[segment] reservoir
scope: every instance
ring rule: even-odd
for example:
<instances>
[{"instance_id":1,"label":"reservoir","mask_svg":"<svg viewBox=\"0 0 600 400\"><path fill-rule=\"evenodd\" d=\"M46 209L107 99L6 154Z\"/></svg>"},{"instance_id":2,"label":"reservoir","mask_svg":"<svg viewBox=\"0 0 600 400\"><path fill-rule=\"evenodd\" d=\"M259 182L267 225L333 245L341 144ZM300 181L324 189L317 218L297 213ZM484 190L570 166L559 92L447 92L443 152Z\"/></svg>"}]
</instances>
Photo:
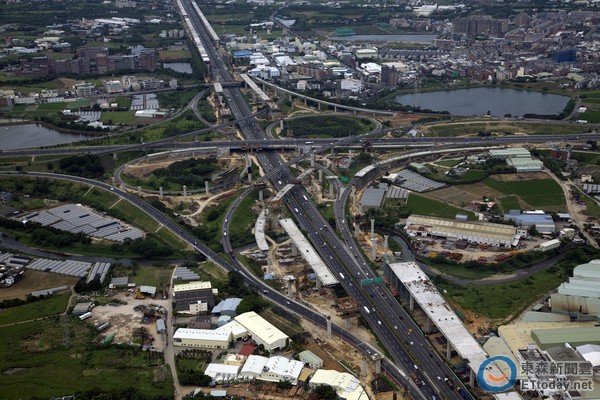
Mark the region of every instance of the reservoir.
<instances>
[{"instance_id":1,"label":"reservoir","mask_svg":"<svg viewBox=\"0 0 600 400\"><path fill-rule=\"evenodd\" d=\"M193 72L192 68L190 63L178 62L174 63L163 63L163 68L168 68L180 73L192 74Z\"/></svg>"},{"instance_id":2,"label":"reservoir","mask_svg":"<svg viewBox=\"0 0 600 400\"><path fill-rule=\"evenodd\" d=\"M413 106L434 111L447 111L454 115L469 116L486 114L489 110L493 116L503 116L507 114L514 116L521 116L525 114L556 115L563 111L569 100L567 96L536 92L502 88L492 88L484 87L478 88L405 94L396 97L395 102L405 105Z\"/></svg>"},{"instance_id":3,"label":"reservoir","mask_svg":"<svg viewBox=\"0 0 600 400\"><path fill-rule=\"evenodd\" d=\"M358 35L338 36L331 36L330 39L332 40L345 41L353 41L376 42L393 42L416 43L431 43L438 35L417 35L419 34L413 35L393 34L383 35L356 34Z\"/></svg>"},{"instance_id":4,"label":"reservoir","mask_svg":"<svg viewBox=\"0 0 600 400\"><path fill-rule=\"evenodd\" d=\"M41 125L31 124L23 125L0 126L0 149L7 150L47 146L61 144L70 143L91 138L89 136L74 134L62 133L45 127Z\"/></svg>"}]
</instances>

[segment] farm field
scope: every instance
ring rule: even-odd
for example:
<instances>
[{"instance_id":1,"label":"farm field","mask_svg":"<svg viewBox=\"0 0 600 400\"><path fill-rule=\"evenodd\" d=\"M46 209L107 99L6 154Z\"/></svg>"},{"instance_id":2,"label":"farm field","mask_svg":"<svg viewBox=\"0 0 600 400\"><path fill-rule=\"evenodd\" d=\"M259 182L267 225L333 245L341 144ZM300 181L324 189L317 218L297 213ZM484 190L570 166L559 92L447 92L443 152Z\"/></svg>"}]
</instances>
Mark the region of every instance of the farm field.
<instances>
[{"instance_id":1,"label":"farm field","mask_svg":"<svg viewBox=\"0 0 600 400\"><path fill-rule=\"evenodd\" d=\"M0 334L3 338L0 348L0 376L1 398L6 399L24 398L24 384L34 382L35 385L27 384L27 398L48 398L75 394L75 392L97 388L110 389L124 389L131 386L150 396L161 395L166 398L172 396L172 387L169 373L162 365L161 357L156 359L151 357L152 353L129 347L103 346L95 344L100 339L91 325L70 317L66 325L69 332L69 342L65 343L64 329L57 329L59 321L51 319L9 326L0 328Z\"/></svg>"},{"instance_id":2,"label":"farm field","mask_svg":"<svg viewBox=\"0 0 600 400\"><path fill-rule=\"evenodd\" d=\"M0 313L0 325L7 324L54 315L60 314L65 311L70 296L70 292L53 296L50 298L29 303L20 306L8 308L4 310Z\"/></svg>"},{"instance_id":3,"label":"farm field","mask_svg":"<svg viewBox=\"0 0 600 400\"><path fill-rule=\"evenodd\" d=\"M527 175L512 174L504 176L503 175L486 178L483 183L493 189L505 195L514 195L518 197L531 208L542 208L553 211L557 211L564 210L566 206L564 195L561 187L553 179L528 179ZM505 180L509 177L515 180Z\"/></svg>"},{"instance_id":4,"label":"farm field","mask_svg":"<svg viewBox=\"0 0 600 400\"><path fill-rule=\"evenodd\" d=\"M74 286L78 278L69 276L58 274L32 270L26 270L24 274L24 278L9 288L0 290L0 301L7 299L19 298L24 300L29 293L36 291L65 285L70 286Z\"/></svg>"},{"instance_id":5,"label":"farm field","mask_svg":"<svg viewBox=\"0 0 600 400\"><path fill-rule=\"evenodd\" d=\"M471 184L456 186L451 186L426 193L428 197L432 197L446 203L450 203L459 206L467 206L471 200L480 200L484 197L497 198L503 194L481 183L474 183L476 184Z\"/></svg>"},{"instance_id":6,"label":"farm field","mask_svg":"<svg viewBox=\"0 0 600 400\"><path fill-rule=\"evenodd\" d=\"M457 214L467 214L471 220L475 219L475 216L473 212L468 211L455 207L425 196L413 193L411 193L408 198L406 207L413 213L444 218L454 219Z\"/></svg>"}]
</instances>

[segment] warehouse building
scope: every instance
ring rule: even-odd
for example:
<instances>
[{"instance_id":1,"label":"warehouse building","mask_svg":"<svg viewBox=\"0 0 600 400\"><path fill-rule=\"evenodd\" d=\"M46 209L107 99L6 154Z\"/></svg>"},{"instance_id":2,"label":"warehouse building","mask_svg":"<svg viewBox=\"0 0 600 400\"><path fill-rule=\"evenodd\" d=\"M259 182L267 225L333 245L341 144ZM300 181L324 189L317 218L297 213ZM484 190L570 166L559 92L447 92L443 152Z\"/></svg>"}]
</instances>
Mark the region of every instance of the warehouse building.
<instances>
[{"instance_id":1,"label":"warehouse building","mask_svg":"<svg viewBox=\"0 0 600 400\"><path fill-rule=\"evenodd\" d=\"M250 355L240 371L239 377L243 379L253 379L271 382L287 381L297 386L299 377L304 367L304 363L299 361L280 356L270 357L271 358L255 355Z\"/></svg>"},{"instance_id":2,"label":"warehouse building","mask_svg":"<svg viewBox=\"0 0 600 400\"><path fill-rule=\"evenodd\" d=\"M193 347L197 348L216 349L227 349L232 341L230 332L223 330L208 330L200 329L180 328L173 334L173 341L175 346Z\"/></svg>"},{"instance_id":3,"label":"warehouse building","mask_svg":"<svg viewBox=\"0 0 600 400\"><path fill-rule=\"evenodd\" d=\"M205 312L214 308L215 304L214 298L218 293L218 289L211 287L211 282L195 281L183 284L177 284L173 286L173 299L175 303L175 311L183 313L188 313L194 315Z\"/></svg>"},{"instance_id":4,"label":"warehouse building","mask_svg":"<svg viewBox=\"0 0 600 400\"><path fill-rule=\"evenodd\" d=\"M215 382L225 382L234 380L237 378L240 367L236 365L232 365L213 363L209 363L203 374L210 376Z\"/></svg>"},{"instance_id":5,"label":"warehouse building","mask_svg":"<svg viewBox=\"0 0 600 400\"><path fill-rule=\"evenodd\" d=\"M494 149L489 151L490 158L497 159L506 160L510 158L531 158L530 152L526 149L522 147L510 147L512 148L500 149Z\"/></svg>"},{"instance_id":6,"label":"warehouse building","mask_svg":"<svg viewBox=\"0 0 600 400\"><path fill-rule=\"evenodd\" d=\"M219 303L212 309L211 314L215 315L235 317L237 315L236 310L240 303L241 303L242 299L238 298L227 298Z\"/></svg>"},{"instance_id":7,"label":"warehouse building","mask_svg":"<svg viewBox=\"0 0 600 400\"><path fill-rule=\"evenodd\" d=\"M286 348L289 342L289 337L277 328L271 324L259 315L252 311L241 314L235 317L235 321L245 327L252 338L258 345L262 344L266 350L272 352L276 350Z\"/></svg>"},{"instance_id":8,"label":"warehouse building","mask_svg":"<svg viewBox=\"0 0 600 400\"><path fill-rule=\"evenodd\" d=\"M524 158L518 157L508 158L506 161L507 165L514 167L517 173L538 172L543 171L543 162L539 160L530 158L522 157Z\"/></svg>"},{"instance_id":9,"label":"warehouse building","mask_svg":"<svg viewBox=\"0 0 600 400\"><path fill-rule=\"evenodd\" d=\"M561 346L565 346L565 343L569 343L570 346L575 347L587 344L591 344L600 345L600 327L592 327L566 328L531 330L531 336L540 349L546 350L552 347Z\"/></svg>"},{"instance_id":10,"label":"warehouse building","mask_svg":"<svg viewBox=\"0 0 600 400\"><path fill-rule=\"evenodd\" d=\"M582 264L574 268L573 275L569 280L558 287L558 293L551 295L550 304L553 312L570 315L572 318L580 320L600 320L600 260L597 259L585 264Z\"/></svg>"},{"instance_id":11,"label":"warehouse building","mask_svg":"<svg viewBox=\"0 0 600 400\"><path fill-rule=\"evenodd\" d=\"M309 368L314 369L319 369L323 367L323 360L315 354L309 350L306 350L299 353L299 360L305 363Z\"/></svg>"},{"instance_id":12,"label":"warehouse building","mask_svg":"<svg viewBox=\"0 0 600 400\"><path fill-rule=\"evenodd\" d=\"M371 187L366 189L365 189L362 196L359 204L360 212L363 213L369 209L373 209L377 210L383 205L386 192L386 188L375 188Z\"/></svg>"},{"instance_id":13,"label":"warehouse building","mask_svg":"<svg viewBox=\"0 0 600 400\"><path fill-rule=\"evenodd\" d=\"M309 386L312 390L320 386L330 386L336 390L337 395L343 399L352 400L367 399L368 397L358 379L349 373L334 371L336 370L328 370L318 369L310 379Z\"/></svg>"},{"instance_id":14,"label":"warehouse building","mask_svg":"<svg viewBox=\"0 0 600 400\"><path fill-rule=\"evenodd\" d=\"M509 248L518 244L519 238L516 228L512 226L482 222L469 222L412 214L407 218L405 228L406 232L411 236L436 237L444 238L448 240L466 240L470 242L483 243L494 246Z\"/></svg>"},{"instance_id":15,"label":"warehouse building","mask_svg":"<svg viewBox=\"0 0 600 400\"><path fill-rule=\"evenodd\" d=\"M556 232L556 226L553 220L552 215L548 214L541 210L529 211L522 212L519 210L511 210L506 214L504 215L504 219L508 221L512 221L517 225L524 228L528 228L535 226L537 232L544 234L552 234Z\"/></svg>"}]
</instances>

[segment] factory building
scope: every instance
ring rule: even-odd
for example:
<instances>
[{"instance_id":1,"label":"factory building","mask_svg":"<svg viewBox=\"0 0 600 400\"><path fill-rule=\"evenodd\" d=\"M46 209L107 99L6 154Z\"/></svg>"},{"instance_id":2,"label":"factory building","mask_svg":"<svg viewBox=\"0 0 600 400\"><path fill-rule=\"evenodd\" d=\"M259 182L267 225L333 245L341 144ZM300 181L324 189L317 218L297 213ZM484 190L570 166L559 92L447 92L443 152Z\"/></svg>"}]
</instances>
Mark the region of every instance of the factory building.
<instances>
[{"instance_id":1,"label":"factory building","mask_svg":"<svg viewBox=\"0 0 600 400\"><path fill-rule=\"evenodd\" d=\"M536 229L539 233L546 234L552 234L556 232L556 226L551 215L541 210L527 211L522 212L519 210L511 210L506 214L504 215L504 219L508 221L512 221L522 228L529 228L534 225Z\"/></svg>"},{"instance_id":2,"label":"factory building","mask_svg":"<svg viewBox=\"0 0 600 400\"><path fill-rule=\"evenodd\" d=\"M175 346L179 346L212 349L228 349L231 341L231 333L223 330L210 330L198 329L180 328L173 334L173 341Z\"/></svg>"},{"instance_id":3,"label":"factory building","mask_svg":"<svg viewBox=\"0 0 600 400\"><path fill-rule=\"evenodd\" d=\"M569 280L558 287L558 293L550 295L550 304L553 312L557 313L570 315L572 318L580 320L600 320L600 260L597 259L585 264L582 264L574 268L573 275Z\"/></svg>"},{"instance_id":4,"label":"factory building","mask_svg":"<svg viewBox=\"0 0 600 400\"><path fill-rule=\"evenodd\" d=\"M183 313L189 313L195 315L205 312L214 308L215 304L214 297L219 294L217 289L211 287L211 282L204 282L197 281L184 284L177 284L173 286L173 299L175 303L175 311Z\"/></svg>"},{"instance_id":5,"label":"factory building","mask_svg":"<svg viewBox=\"0 0 600 400\"><path fill-rule=\"evenodd\" d=\"M531 330L531 336L539 348L543 350L558 346L563 346L564 348L566 342L572 347L588 344L600 345L600 327L594 327L565 328Z\"/></svg>"},{"instance_id":6,"label":"factory building","mask_svg":"<svg viewBox=\"0 0 600 400\"><path fill-rule=\"evenodd\" d=\"M287 381L295 385L298 383L298 379L304 367L304 363L300 361L290 359L281 356L269 357L271 358L255 355L250 355L244 365L240 370L239 377L243 379L253 379L271 382Z\"/></svg>"},{"instance_id":7,"label":"factory building","mask_svg":"<svg viewBox=\"0 0 600 400\"><path fill-rule=\"evenodd\" d=\"M231 381L236 379L238 374L239 366L235 365L231 365L214 363L209 363L203 374L210 376L215 382Z\"/></svg>"},{"instance_id":8,"label":"factory building","mask_svg":"<svg viewBox=\"0 0 600 400\"><path fill-rule=\"evenodd\" d=\"M219 303L212 309L211 313L215 315L235 317L237 315L236 310L240 303L241 303L242 299L238 298L227 298Z\"/></svg>"},{"instance_id":9,"label":"factory building","mask_svg":"<svg viewBox=\"0 0 600 400\"><path fill-rule=\"evenodd\" d=\"M300 361L304 362L309 368L314 369L319 369L323 367L323 360L315 354L309 350L305 350L305 351L300 352L298 356Z\"/></svg>"},{"instance_id":10,"label":"factory building","mask_svg":"<svg viewBox=\"0 0 600 400\"><path fill-rule=\"evenodd\" d=\"M539 172L543 170L543 162L539 160L530 158L520 158L514 157L516 158L510 158L506 160L507 165L514 167L516 172L519 173L535 172Z\"/></svg>"},{"instance_id":11,"label":"factory building","mask_svg":"<svg viewBox=\"0 0 600 400\"><path fill-rule=\"evenodd\" d=\"M494 149L489 151L490 158L497 159L506 160L510 158L531 158L530 152L526 149L522 147L510 147L512 148L500 149Z\"/></svg>"},{"instance_id":12,"label":"factory building","mask_svg":"<svg viewBox=\"0 0 600 400\"><path fill-rule=\"evenodd\" d=\"M257 344L258 345L262 344L266 350L272 352L276 350L286 348L289 342L289 337L277 328L271 324L259 315L252 311L241 314L235 317L235 321L247 329L248 333Z\"/></svg>"},{"instance_id":13,"label":"factory building","mask_svg":"<svg viewBox=\"0 0 600 400\"><path fill-rule=\"evenodd\" d=\"M330 386L335 389L338 396L343 399L352 400L365 399L369 397L365 392L358 379L351 374L343 372L343 373L333 370L328 370L318 369L310 379L309 386L312 390L320 386Z\"/></svg>"},{"instance_id":14,"label":"factory building","mask_svg":"<svg viewBox=\"0 0 600 400\"><path fill-rule=\"evenodd\" d=\"M432 237L437 237L444 238L448 240L466 240L470 242L483 243L494 246L509 248L518 244L519 237L516 228L511 226L484 222L467 222L412 214L407 218L405 228L406 232L411 236Z\"/></svg>"}]
</instances>

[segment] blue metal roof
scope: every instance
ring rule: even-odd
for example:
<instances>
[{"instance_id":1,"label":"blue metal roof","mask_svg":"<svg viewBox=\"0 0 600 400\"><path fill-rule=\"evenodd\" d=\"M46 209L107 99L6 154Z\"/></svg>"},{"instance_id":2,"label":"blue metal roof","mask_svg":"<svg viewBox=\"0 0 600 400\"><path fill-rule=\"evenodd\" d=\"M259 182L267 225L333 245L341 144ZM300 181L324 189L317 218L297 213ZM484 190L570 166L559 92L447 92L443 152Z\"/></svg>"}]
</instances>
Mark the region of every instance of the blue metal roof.
<instances>
[{"instance_id":1,"label":"blue metal roof","mask_svg":"<svg viewBox=\"0 0 600 400\"><path fill-rule=\"evenodd\" d=\"M242 300L243 299L237 298L228 298L224 300L223 300L212 309L212 314L221 313L226 310L231 311L235 311L239 305Z\"/></svg>"}]
</instances>

